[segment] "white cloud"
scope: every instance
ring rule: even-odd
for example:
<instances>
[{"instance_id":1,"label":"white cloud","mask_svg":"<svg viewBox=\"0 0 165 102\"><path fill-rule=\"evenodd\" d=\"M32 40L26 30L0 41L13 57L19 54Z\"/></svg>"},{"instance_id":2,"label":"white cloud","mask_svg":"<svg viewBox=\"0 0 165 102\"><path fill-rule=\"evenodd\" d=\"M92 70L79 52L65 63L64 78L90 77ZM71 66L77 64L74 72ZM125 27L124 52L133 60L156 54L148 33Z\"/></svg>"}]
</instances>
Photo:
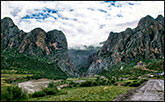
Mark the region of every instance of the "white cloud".
<instances>
[{"instance_id":1,"label":"white cloud","mask_svg":"<svg viewBox=\"0 0 165 102\"><path fill-rule=\"evenodd\" d=\"M1 1L1 19L6 16L11 17L16 25L21 29L27 32L28 32L37 27L40 27L46 31L49 31L55 29L62 30L64 33L66 35L69 47L73 47L83 45L97 45L101 42L106 40L108 36L110 31L119 32L125 30L127 27L134 28L136 27L139 20L143 17L147 15L150 15L155 18L160 14L164 15L164 1L119 1L115 2L116 7L110 4L112 3L106 3L103 1ZM31 15L35 13L42 13L43 8L55 9L53 10L58 10L58 13L49 13L52 17L45 18L44 20L30 19L20 19L23 17L27 15ZM99 11L100 9L106 11L107 13ZM101 25L105 25L101 29L99 28ZM36 11L35 9L39 9L41 11ZM57 17L56 21L53 17ZM57 15L60 15L64 18L62 18ZM120 16L122 17L117 17Z\"/></svg>"}]
</instances>

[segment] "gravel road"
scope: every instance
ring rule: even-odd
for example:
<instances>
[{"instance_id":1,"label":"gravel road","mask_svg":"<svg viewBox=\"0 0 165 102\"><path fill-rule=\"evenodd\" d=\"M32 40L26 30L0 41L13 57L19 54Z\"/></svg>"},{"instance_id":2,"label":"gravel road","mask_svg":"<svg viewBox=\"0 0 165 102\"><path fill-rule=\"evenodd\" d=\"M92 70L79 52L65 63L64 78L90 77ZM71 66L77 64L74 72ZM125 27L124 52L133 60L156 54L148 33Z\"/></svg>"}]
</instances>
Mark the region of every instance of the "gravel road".
<instances>
[{"instance_id":1,"label":"gravel road","mask_svg":"<svg viewBox=\"0 0 165 102\"><path fill-rule=\"evenodd\" d=\"M129 91L125 94L123 95L121 95L114 100L115 101L164 101L164 80L152 79L149 80L142 85L137 88L134 89Z\"/></svg>"}]
</instances>

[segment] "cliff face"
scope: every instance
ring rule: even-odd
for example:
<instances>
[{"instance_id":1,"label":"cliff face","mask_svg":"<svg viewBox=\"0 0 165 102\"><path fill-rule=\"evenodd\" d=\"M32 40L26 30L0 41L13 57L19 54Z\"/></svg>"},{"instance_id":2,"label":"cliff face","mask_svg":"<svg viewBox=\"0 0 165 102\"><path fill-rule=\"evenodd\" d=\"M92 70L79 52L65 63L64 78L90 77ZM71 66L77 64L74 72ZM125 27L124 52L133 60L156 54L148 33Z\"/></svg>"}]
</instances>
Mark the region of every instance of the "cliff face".
<instances>
[{"instance_id":1,"label":"cliff face","mask_svg":"<svg viewBox=\"0 0 165 102\"><path fill-rule=\"evenodd\" d=\"M150 59L163 58L164 56L164 17L160 15L155 19L150 16L147 16L143 18L139 21L138 26L134 29L128 28L124 31L119 33L110 32L108 39L106 41L103 46L97 53L95 56L96 57L93 61L88 70L86 74L89 75L96 74L102 71L102 70L106 70L107 68L113 64L121 63L123 62L127 62L125 63L135 60L146 59Z\"/></svg>"},{"instance_id":2,"label":"cliff face","mask_svg":"<svg viewBox=\"0 0 165 102\"><path fill-rule=\"evenodd\" d=\"M61 69L63 71L73 76L74 76L78 75L76 74L77 72L71 61L69 57L68 50L67 41L65 36L63 32L57 30L53 30L48 32L46 32L40 28L36 28L33 30L27 33L26 33L18 28L13 22L11 18L6 17L1 20L1 50L5 50L4 49L9 51L14 49L15 50L20 53L24 53L30 56L41 57L48 59L49 63L56 63Z\"/></svg>"},{"instance_id":3,"label":"cliff face","mask_svg":"<svg viewBox=\"0 0 165 102\"><path fill-rule=\"evenodd\" d=\"M92 55L96 53L98 51L95 49L88 50L86 49L83 50L79 49L70 49L69 52L70 57L73 62L73 63L78 71L79 75L81 76L85 75L84 74L87 70L92 61Z\"/></svg>"},{"instance_id":4,"label":"cliff face","mask_svg":"<svg viewBox=\"0 0 165 102\"><path fill-rule=\"evenodd\" d=\"M96 53L96 50L79 50L81 49L77 50L75 49L70 49L69 52L70 57L73 62L75 66L79 66L80 65L84 62L87 61L88 57L93 54Z\"/></svg>"}]
</instances>

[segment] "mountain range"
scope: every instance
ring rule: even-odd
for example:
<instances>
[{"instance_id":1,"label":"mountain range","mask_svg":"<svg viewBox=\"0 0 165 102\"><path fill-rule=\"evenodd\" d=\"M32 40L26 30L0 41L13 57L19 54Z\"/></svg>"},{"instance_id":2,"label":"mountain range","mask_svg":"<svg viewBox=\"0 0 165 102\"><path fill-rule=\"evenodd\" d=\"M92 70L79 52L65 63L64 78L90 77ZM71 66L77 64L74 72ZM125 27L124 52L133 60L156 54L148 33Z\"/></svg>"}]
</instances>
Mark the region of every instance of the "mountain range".
<instances>
[{"instance_id":1,"label":"mountain range","mask_svg":"<svg viewBox=\"0 0 165 102\"><path fill-rule=\"evenodd\" d=\"M62 71L72 76L78 76L82 75L89 76L93 75L98 74L104 70L107 70L109 66L120 63L128 63L132 61L138 61L142 59L153 59L164 58L164 18L161 14L155 19L148 15L140 19L140 20L136 28L132 29L128 28L124 31L118 33L116 32L110 32L109 36L102 47L98 51L96 50L80 51L72 49L68 50L67 40L63 32L55 29L50 31L46 32L41 28L36 28L29 32L25 32L19 29L17 25L15 25L11 18L7 17L1 19L1 51L14 51L18 53L22 53L28 56L39 58L41 57L47 59L47 64L57 64Z\"/></svg>"}]
</instances>

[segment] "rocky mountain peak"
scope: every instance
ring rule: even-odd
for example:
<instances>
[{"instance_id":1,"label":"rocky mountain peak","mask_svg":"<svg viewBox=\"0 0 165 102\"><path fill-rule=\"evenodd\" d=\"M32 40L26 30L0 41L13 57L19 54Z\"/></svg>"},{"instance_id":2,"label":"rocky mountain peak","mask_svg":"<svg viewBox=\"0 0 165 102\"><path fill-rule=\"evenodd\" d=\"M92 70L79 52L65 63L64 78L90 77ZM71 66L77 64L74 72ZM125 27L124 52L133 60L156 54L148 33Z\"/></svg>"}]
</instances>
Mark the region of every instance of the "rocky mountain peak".
<instances>
[{"instance_id":1,"label":"rocky mountain peak","mask_svg":"<svg viewBox=\"0 0 165 102\"><path fill-rule=\"evenodd\" d=\"M162 15L158 15L156 19L157 20L163 20L164 19Z\"/></svg>"},{"instance_id":2,"label":"rocky mountain peak","mask_svg":"<svg viewBox=\"0 0 165 102\"><path fill-rule=\"evenodd\" d=\"M156 19L158 21L163 24L164 24L164 17L162 15L158 15Z\"/></svg>"},{"instance_id":3,"label":"rocky mountain peak","mask_svg":"<svg viewBox=\"0 0 165 102\"><path fill-rule=\"evenodd\" d=\"M7 27L11 27L15 25L13 21L10 17L4 17L1 21L1 27L5 27L6 28ZM4 26L2 26L2 25L3 25Z\"/></svg>"},{"instance_id":4,"label":"rocky mountain peak","mask_svg":"<svg viewBox=\"0 0 165 102\"><path fill-rule=\"evenodd\" d=\"M31 32L45 32L42 28L38 27L38 28L33 29Z\"/></svg>"},{"instance_id":5,"label":"rocky mountain peak","mask_svg":"<svg viewBox=\"0 0 165 102\"><path fill-rule=\"evenodd\" d=\"M146 16L141 19L140 20L138 24L138 27L142 28L147 27L147 26L152 24L154 22L154 18L149 15Z\"/></svg>"},{"instance_id":6,"label":"rocky mountain peak","mask_svg":"<svg viewBox=\"0 0 165 102\"><path fill-rule=\"evenodd\" d=\"M18 27L14 24L13 20L9 17L3 17L5 18L1 19L1 32L6 32L10 30L10 32L18 32ZM10 33L9 35L12 36L14 35ZM1 35L2 35L2 34L1 33Z\"/></svg>"}]
</instances>

